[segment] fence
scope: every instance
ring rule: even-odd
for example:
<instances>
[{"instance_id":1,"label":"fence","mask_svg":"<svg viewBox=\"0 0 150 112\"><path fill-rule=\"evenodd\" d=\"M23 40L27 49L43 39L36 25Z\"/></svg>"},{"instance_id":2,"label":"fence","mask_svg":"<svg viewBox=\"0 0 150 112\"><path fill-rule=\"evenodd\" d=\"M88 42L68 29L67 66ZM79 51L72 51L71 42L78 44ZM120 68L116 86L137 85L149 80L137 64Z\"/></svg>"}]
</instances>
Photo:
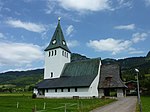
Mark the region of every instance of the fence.
<instances>
[{"instance_id":1,"label":"fence","mask_svg":"<svg viewBox=\"0 0 150 112\"><path fill-rule=\"evenodd\" d=\"M51 105L51 103L44 102L40 102L36 104L35 102L35 105L33 101L32 105L28 106L27 103L28 102L21 102L17 101L16 104L12 103L14 104L8 103L10 104L5 105L5 108L9 109L13 109L15 111L13 112L18 111L25 110L31 112L69 112L67 111L71 112L70 111L74 112L78 112L78 111L82 112L83 105L81 101L80 103L79 101L76 103L58 103L54 106L55 105ZM1 109L1 104L0 107Z\"/></svg>"}]
</instances>

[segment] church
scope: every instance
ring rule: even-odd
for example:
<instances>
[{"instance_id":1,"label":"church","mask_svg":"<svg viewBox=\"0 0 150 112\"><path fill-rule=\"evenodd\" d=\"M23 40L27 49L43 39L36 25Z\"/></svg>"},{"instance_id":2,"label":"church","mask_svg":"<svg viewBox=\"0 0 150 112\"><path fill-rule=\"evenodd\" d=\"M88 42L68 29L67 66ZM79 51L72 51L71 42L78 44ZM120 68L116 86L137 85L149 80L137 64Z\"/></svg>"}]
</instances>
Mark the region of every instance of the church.
<instances>
[{"instance_id":1,"label":"church","mask_svg":"<svg viewBox=\"0 0 150 112\"><path fill-rule=\"evenodd\" d=\"M100 98L104 96L110 96L112 90L116 92L116 97L124 97L125 93L125 86L120 77L120 68L118 64L107 64L103 65L100 58L88 59L75 61L71 62L71 52L68 47L62 31L60 23L60 19L59 18L57 26L51 40L49 44L45 50L45 63L44 74L44 78L40 83L36 84L33 92L38 96L36 97L57 98L75 98L73 97L82 98L98 97Z\"/></svg>"}]
</instances>

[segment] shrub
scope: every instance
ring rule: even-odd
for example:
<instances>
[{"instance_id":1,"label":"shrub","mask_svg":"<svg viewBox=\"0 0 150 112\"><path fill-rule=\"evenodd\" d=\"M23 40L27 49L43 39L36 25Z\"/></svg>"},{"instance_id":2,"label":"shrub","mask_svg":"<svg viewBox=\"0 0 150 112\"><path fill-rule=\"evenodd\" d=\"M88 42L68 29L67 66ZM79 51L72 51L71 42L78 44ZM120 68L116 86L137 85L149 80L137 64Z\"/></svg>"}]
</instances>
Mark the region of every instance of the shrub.
<instances>
[{"instance_id":1,"label":"shrub","mask_svg":"<svg viewBox=\"0 0 150 112\"><path fill-rule=\"evenodd\" d=\"M38 96L34 93L32 95L33 100L34 99Z\"/></svg>"}]
</instances>

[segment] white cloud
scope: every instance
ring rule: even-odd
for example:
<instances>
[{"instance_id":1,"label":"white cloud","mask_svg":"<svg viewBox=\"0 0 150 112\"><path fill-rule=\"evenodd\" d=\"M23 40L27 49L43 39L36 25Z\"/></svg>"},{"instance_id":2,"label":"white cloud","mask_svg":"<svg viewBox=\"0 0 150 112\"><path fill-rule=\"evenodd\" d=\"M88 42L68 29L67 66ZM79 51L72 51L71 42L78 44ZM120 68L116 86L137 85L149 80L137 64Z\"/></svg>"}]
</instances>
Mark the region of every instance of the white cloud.
<instances>
[{"instance_id":1,"label":"white cloud","mask_svg":"<svg viewBox=\"0 0 150 112\"><path fill-rule=\"evenodd\" d=\"M112 11L117 10L121 8L126 8L124 7L132 8L132 1L130 0L114 0L116 1L110 0L48 0L46 5L45 13L48 14L52 13L57 14L55 13L59 14L57 13L61 14L57 16L59 16L62 15L62 17L65 16L65 18L70 18L70 14L66 13L66 9L68 11L75 11L80 13L73 13L76 14L80 14L80 15L89 13L93 12L104 11ZM80 20L76 19L72 19L74 20L78 22ZM74 16L72 17L71 17L72 18L76 17ZM67 16L66 15L69 15L69 17ZM63 15L64 13L65 15ZM71 15L72 16L72 13Z\"/></svg>"},{"instance_id":2,"label":"white cloud","mask_svg":"<svg viewBox=\"0 0 150 112\"><path fill-rule=\"evenodd\" d=\"M71 36L73 31L74 31L74 29L73 25L69 25L66 30L66 34L67 36Z\"/></svg>"},{"instance_id":3,"label":"white cloud","mask_svg":"<svg viewBox=\"0 0 150 112\"><path fill-rule=\"evenodd\" d=\"M14 13L15 15L19 15L20 16L22 14L16 11Z\"/></svg>"},{"instance_id":4,"label":"white cloud","mask_svg":"<svg viewBox=\"0 0 150 112\"><path fill-rule=\"evenodd\" d=\"M135 24L130 24L128 25L122 25L116 26L113 28L117 29L128 30L134 30L135 28Z\"/></svg>"},{"instance_id":5,"label":"white cloud","mask_svg":"<svg viewBox=\"0 0 150 112\"><path fill-rule=\"evenodd\" d=\"M58 1L60 5L61 6L65 9L69 10L73 10L81 12L84 11L98 11L107 10L111 10L111 9L110 5L109 0L58 0Z\"/></svg>"},{"instance_id":6,"label":"white cloud","mask_svg":"<svg viewBox=\"0 0 150 112\"><path fill-rule=\"evenodd\" d=\"M98 11L102 11L107 10L114 11L114 10L126 7L130 7L130 9L132 5L132 1L128 0L119 0L115 1L111 0L56 0L58 1L53 0L49 0L51 4L50 3L48 10L49 8L51 12L51 9L52 8L54 7L52 5L54 1L55 2L58 2L56 3L60 5L59 6L69 11L71 10L76 11L81 13L90 11L94 12ZM51 7L50 7L51 5L53 7Z\"/></svg>"},{"instance_id":7,"label":"white cloud","mask_svg":"<svg viewBox=\"0 0 150 112\"><path fill-rule=\"evenodd\" d=\"M87 44L88 46L96 50L97 51L107 51L112 52L113 55L115 55L120 52L126 50L127 50L131 47L132 43L130 41L126 40L125 41L123 40L119 40L111 38L106 38L108 39L96 40L90 40Z\"/></svg>"},{"instance_id":8,"label":"white cloud","mask_svg":"<svg viewBox=\"0 0 150 112\"><path fill-rule=\"evenodd\" d=\"M136 33L132 35L132 42L134 43L138 43L140 41L144 41L148 35L146 34L148 33Z\"/></svg>"},{"instance_id":9,"label":"white cloud","mask_svg":"<svg viewBox=\"0 0 150 112\"><path fill-rule=\"evenodd\" d=\"M5 38L5 37L3 33L0 33L0 38Z\"/></svg>"},{"instance_id":10,"label":"white cloud","mask_svg":"<svg viewBox=\"0 0 150 112\"><path fill-rule=\"evenodd\" d=\"M43 54L40 47L37 45L30 44L24 43L20 43L4 42L0 42L0 65L12 65L16 66L20 65L29 64L33 62L34 61L38 61L43 59Z\"/></svg>"},{"instance_id":11,"label":"white cloud","mask_svg":"<svg viewBox=\"0 0 150 112\"><path fill-rule=\"evenodd\" d=\"M150 6L150 0L145 0L145 4L146 6Z\"/></svg>"},{"instance_id":12,"label":"white cloud","mask_svg":"<svg viewBox=\"0 0 150 112\"><path fill-rule=\"evenodd\" d=\"M29 22L23 22L19 20L15 20L9 19L10 20L6 21L7 24L13 27L17 28L21 28L25 29L29 31L40 33L45 31L47 29L43 26L45 25L39 24L37 24Z\"/></svg>"},{"instance_id":13,"label":"white cloud","mask_svg":"<svg viewBox=\"0 0 150 112\"><path fill-rule=\"evenodd\" d=\"M143 54L145 52L141 51L133 50L134 51L130 51L129 54Z\"/></svg>"},{"instance_id":14,"label":"white cloud","mask_svg":"<svg viewBox=\"0 0 150 112\"><path fill-rule=\"evenodd\" d=\"M9 12L11 12L11 9L9 8L5 8L3 9Z\"/></svg>"},{"instance_id":15,"label":"white cloud","mask_svg":"<svg viewBox=\"0 0 150 112\"><path fill-rule=\"evenodd\" d=\"M132 8L132 2L134 1L130 0L117 0L118 3L116 8L114 9L119 9L125 7Z\"/></svg>"},{"instance_id":16,"label":"white cloud","mask_svg":"<svg viewBox=\"0 0 150 112\"><path fill-rule=\"evenodd\" d=\"M58 10L55 10L54 14L56 14L56 15L61 17L64 18L71 20L75 22L80 22L80 20L76 18L76 17L69 13L63 12L65 11L60 10L56 9Z\"/></svg>"},{"instance_id":17,"label":"white cloud","mask_svg":"<svg viewBox=\"0 0 150 112\"><path fill-rule=\"evenodd\" d=\"M98 40L90 40L87 44L87 46L92 48L96 51L106 51L110 52L114 55L118 54L119 53L126 51L130 54L141 54L144 52L139 50L138 50L132 47L135 43L136 44L141 41L144 41L148 35L147 33L135 33L131 36L133 37L129 40L125 40L117 39L110 38Z\"/></svg>"},{"instance_id":18,"label":"white cloud","mask_svg":"<svg viewBox=\"0 0 150 112\"><path fill-rule=\"evenodd\" d=\"M79 42L76 40L68 40L67 43L68 47L75 47L79 45Z\"/></svg>"},{"instance_id":19,"label":"white cloud","mask_svg":"<svg viewBox=\"0 0 150 112\"><path fill-rule=\"evenodd\" d=\"M56 5L56 3L52 0L48 0L46 5L47 7L45 10L46 15L47 14L50 14L53 10Z\"/></svg>"},{"instance_id":20,"label":"white cloud","mask_svg":"<svg viewBox=\"0 0 150 112\"><path fill-rule=\"evenodd\" d=\"M3 6L3 4L1 0L0 2L0 12L2 10Z\"/></svg>"}]
</instances>

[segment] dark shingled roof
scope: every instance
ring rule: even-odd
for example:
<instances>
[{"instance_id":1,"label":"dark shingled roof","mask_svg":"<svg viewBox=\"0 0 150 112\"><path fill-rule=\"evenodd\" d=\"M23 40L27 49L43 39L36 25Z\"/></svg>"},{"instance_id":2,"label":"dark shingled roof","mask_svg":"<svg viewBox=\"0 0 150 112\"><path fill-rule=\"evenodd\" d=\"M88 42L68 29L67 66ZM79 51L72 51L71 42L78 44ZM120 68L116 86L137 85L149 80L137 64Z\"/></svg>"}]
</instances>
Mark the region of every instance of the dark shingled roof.
<instances>
[{"instance_id":1,"label":"dark shingled roof","mask_svg":"<svg viewBox=\"0 0 150 112\"><path fill-rule=\"evenodd\" d=\"M69 52L70 52L70 51L67 46L67 43L66 42L61 28L60 21L58 21L58 24L52 38L49 45L48 46L45 50L46 51L57 48L59 48L59 47ZM54 44L53 42L55 39L56 43ZM66 44L63 44L63 40L65 43Z\"/></svg>"},{"instance_id":2,"label":"dark shingled roof","mask_svg":"<svg viewBox=\"0 0 150 112\"><path fill-rule=\"evenodd\" d=\"M102 65L101 70L101 72L99 84L99 88L120 88L125 87L125 85L122 81L120 77L120 69L119 65L115 64L105 64L107 65Z\"/></svg>"},{"instance_id":3,"label":"dark shingled roof","mask_svg":"<svg viewBox=\"0 0 150 112\"><path fill-rule=\"evenodd\" d=\"M89 87L95 78L97 76L99 67L100 59L98 58L96 59L89 59L81 61L73 62L65 64L64 68L60 77L61 78L47 79L46 79L36 85L36 87L40 89L45 88L59 88L76 87Z\"/></svg>"},{"instance_id":4,"label":"dark shingled roof","mask_svg":"<svg viewBox=\"0 0 150 112\"><path fill-rule=\"evenodd\" d=\"M88 59L74 62L68 63L66 64L64 70L62 72L61 77L66 76L88 76L86 77L91 76L96 76L98 72L100 59L98 58L94 59Z\"/></svg>"},{"instance_id":5,"label":"dark shingled roof","mask_svg":"<svg viewBox=\"0 0 150 112\"><path fill-rule=\"evenodd\" d=\"M89 87L94 78L93 76L86 77L84 76L78 76L76 77L64 77L52 79L46 79L41 82L38 84L37 83L37 87L40 89L45 88L66 88L71 87L69 88L76 87Z\"/></svg>"}]
</instances>

